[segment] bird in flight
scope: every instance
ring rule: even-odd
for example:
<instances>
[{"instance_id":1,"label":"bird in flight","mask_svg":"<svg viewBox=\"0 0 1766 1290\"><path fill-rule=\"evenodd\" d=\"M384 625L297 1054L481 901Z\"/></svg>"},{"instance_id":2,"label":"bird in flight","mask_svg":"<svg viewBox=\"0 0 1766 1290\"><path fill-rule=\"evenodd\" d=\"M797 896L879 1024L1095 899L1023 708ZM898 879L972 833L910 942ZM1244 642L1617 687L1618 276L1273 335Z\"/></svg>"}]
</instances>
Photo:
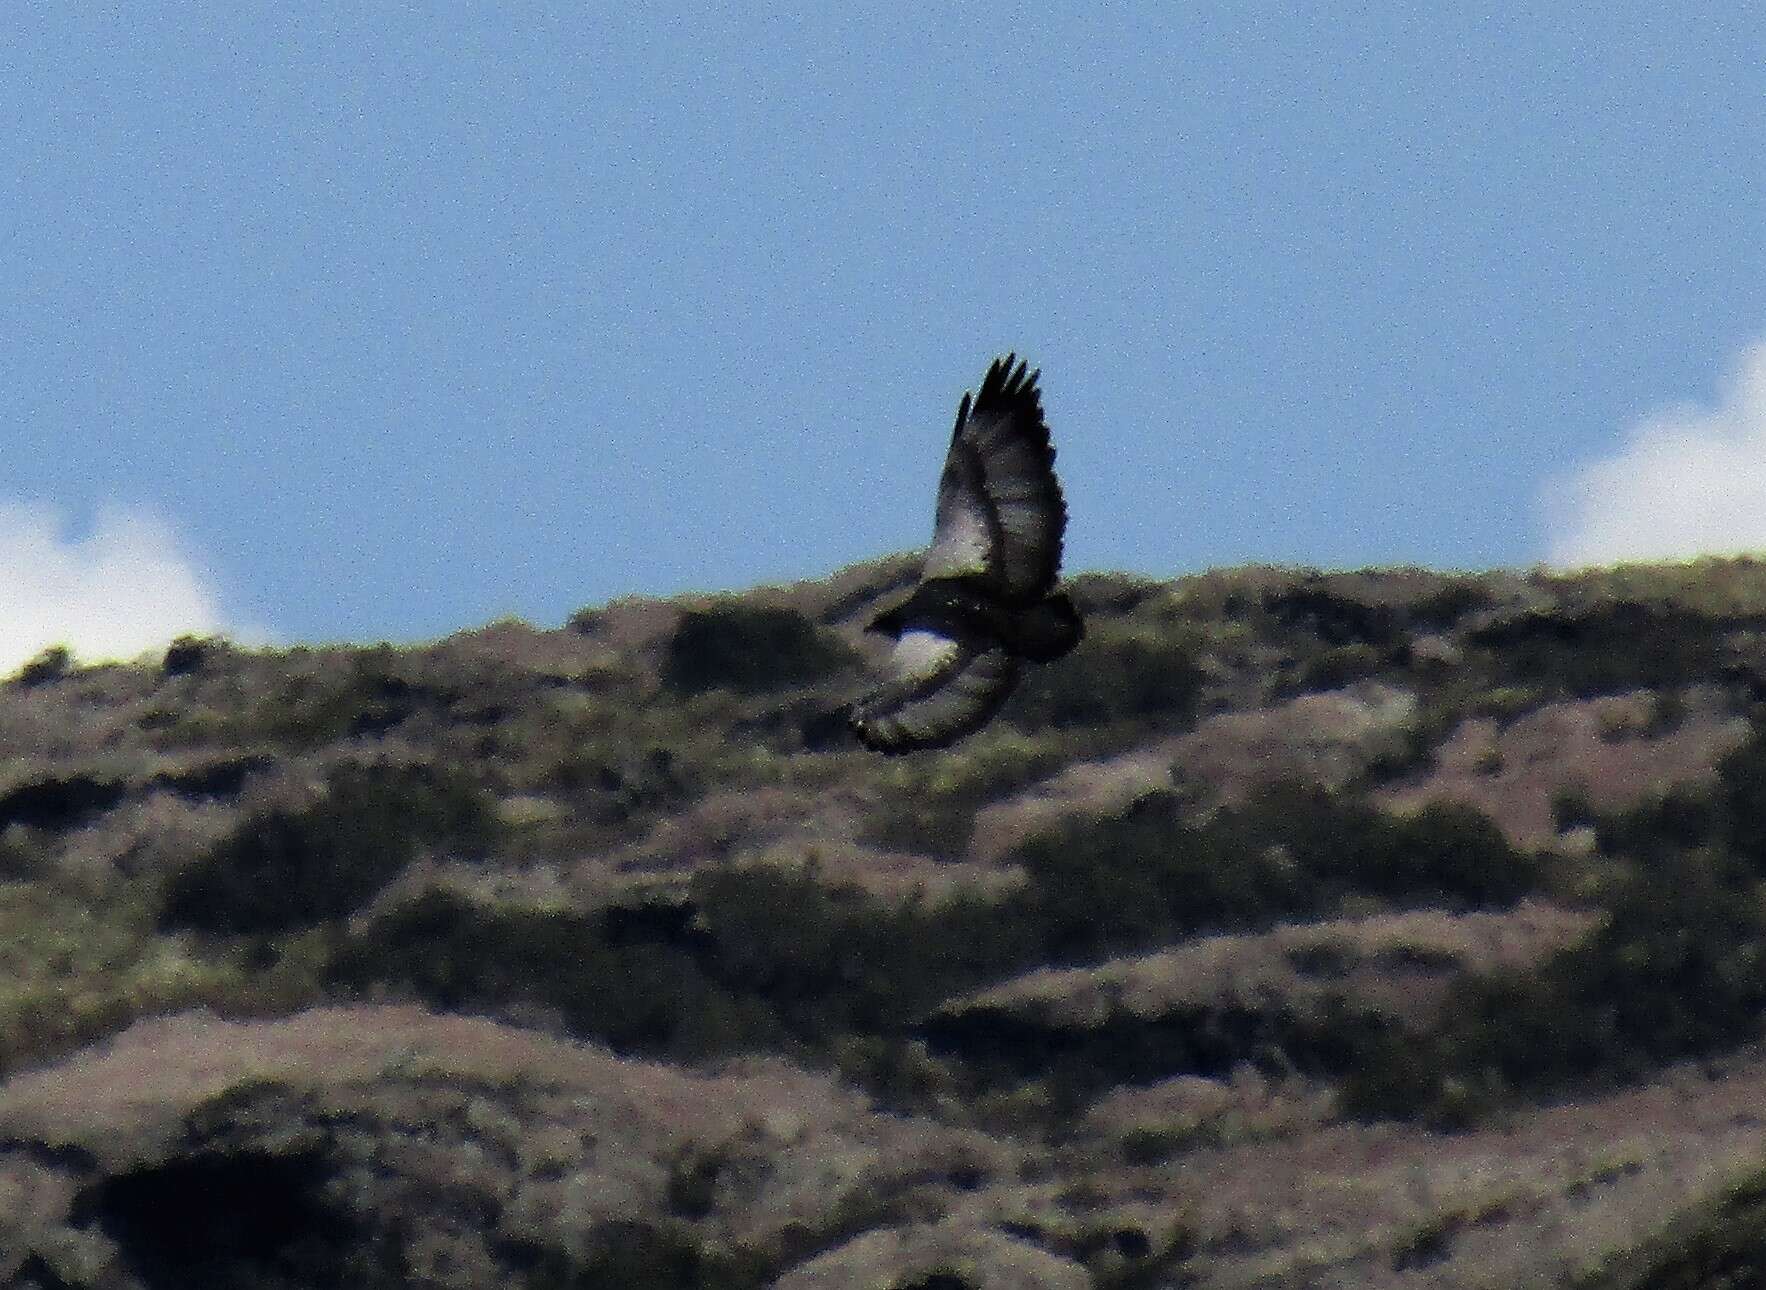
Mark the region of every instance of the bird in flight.
<instances>
[{"instance_id":1,"label":"bird in flight","mask_svg":"<svg viewBox=\"0 0 1766 1290\"><path fill-rule=\"evenodd\" d=\"M1083 622L1068 596L1056 591L1066 519L1065 501L1053 470L1054 455L1034 373L1010 354L991 363L977 395L963 394L938 490L934 531L917 587L905 601L876 616L867 629L894 637L889 678L854 706L849 723L865 746L889 754L943 747L980 728L998 711L1018 682L1021 662L1043 663L1061 658L1083 638Z\"/></svg>"}]
</instances>

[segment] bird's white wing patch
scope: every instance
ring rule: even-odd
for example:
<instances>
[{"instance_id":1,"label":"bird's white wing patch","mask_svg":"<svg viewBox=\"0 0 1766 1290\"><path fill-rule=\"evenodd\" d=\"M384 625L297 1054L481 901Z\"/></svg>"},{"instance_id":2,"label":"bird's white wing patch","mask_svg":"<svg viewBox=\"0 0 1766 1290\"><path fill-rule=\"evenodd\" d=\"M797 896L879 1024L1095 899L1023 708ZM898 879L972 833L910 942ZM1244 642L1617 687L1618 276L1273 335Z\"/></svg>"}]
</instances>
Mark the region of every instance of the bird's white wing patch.
<instances>
[{"instance_id":1,"label":"bird's white wing patch","mask_svg":"<svg viewBox=\"0 0 1766 1290\"><path fill-rule=\"evenodd\" d=\"M1002 705L1017 682L1017 664L1011 655L1001 648L976 649L933 631L918 629L902 632L891 655L892 678L855 706L850 723L865 745L891 754L946 745L983 725Z\"/></svg>"},{"instance_id":2,"label":"bird's white wing patch","mask_svg":"<svg viewBox=\"0 0 1766 1290\"><path fill-rule=\"evenodd\" d=\"M895 679L915 683L931 680L960 661L963 650L958 641L938 633L922 629L911 629L901 633L894 644L889 661Z\"/></svg>"},{"instance_id":3,"label":"bird's white wing patch","mask_svg":"<svg viewBox=\"0 0 1766 1290\"><path fill-rule=\"evenodd\" d=\"M969 444L954 436L939 483L933 540L927 552L922 571L922 578L939 578L988 574L994 570L1000 541L999 528L986 492L983 466Z\"/></svg>"}]
</instances>

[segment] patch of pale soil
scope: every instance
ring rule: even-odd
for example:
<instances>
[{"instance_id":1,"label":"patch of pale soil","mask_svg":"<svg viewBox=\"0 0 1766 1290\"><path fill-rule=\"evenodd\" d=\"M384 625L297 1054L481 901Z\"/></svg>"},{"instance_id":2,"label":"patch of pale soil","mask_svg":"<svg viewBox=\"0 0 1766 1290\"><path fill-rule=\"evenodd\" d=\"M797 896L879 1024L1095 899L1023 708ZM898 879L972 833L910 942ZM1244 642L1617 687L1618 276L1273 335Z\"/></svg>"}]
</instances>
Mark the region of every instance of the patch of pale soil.
<instances>
[{"instance_id":1,"label":"patch of pale soil","mask_svg":"<svg viewBox=\"0 0 1766 1290\"><path fill-rule=\"evenodd\" d=\"M1221 800L1237 800L1258 786L1281 780L1301 780L1335 791L1357 777L1377 758L1399 749L1417 713L1417 698L1408 691L1368 680L1336 691L1305 694L1264 710L1220 714L1201 724L1178 743L1174 772L1184 781L1209 789Z\"/></svg>"},{"instance_id":2,"label":"patch of pale soil","mask_svg":"<svg viewBox=\"0 0 1766 1290\"><path fill-rule=\"evenodd\" d=\"M561 678L577 678L594 668L618 664L626 640L612 631L595 636L567 629L555 630L542 629L519 619L501 619L479 628L458 632L436 642L422 652L421 661L432 669L454 662L487 662L537 675ZM655 628L644 611L633 605L626 616L615 613L612 619L625 628L628 620L645 623L644 630L635 634L640 638Z\"/></svg>"},{"instance_id":3,"label":"patch of pale soil","mask_svg":"<svg viewBox=\"0 0 1766 1290\"><path fill-rule=\"evenodd\" d=\"M852 884L892 902L922 894L934 901L960 890L1001 891L1021 880L1021 872L978 862L942 861L920 854L877 847L859 841L859 832L866 805L846 789L820 793L781 788L711 794L676 816L661 821L639 841L580 859L571 881L589 903L605 903L615 896L665 880L684 882L693 872L708 865L762 863L794 867L813 860L825 881Z\"/></svg>"},{"instance_id":4,"label":"patch of pale soil","mask_svg":"<svg viewBox=\"0 0 1766 1290\"><path fill-rule=\"evenodd\" d=\"M1463 802L1488 814L1517 847L1532 848L1551 844L1558 837L1552 809L1554 796L1565 790L1580 790L1597 809L1611 811L1628 807L1679 783L1708 781L1718 760L1746 739L1750 728L1745 718L1726 715L1715 692L1696 690L1687 693L1688 714L1675 730L1655 735L1647 734L1648 715L1655 701L1650 692L1552 704L1504 724L1489 718L1466 719L1437 750L1435 766L1425 778L1382 790L1376 799L1392 810L1410 811L1436 800Z\"/></svg>"},{"instance_id":5,"label":"patch of pale soil","mask_svg":"<svg viewBox=\"0 0 1766 1290\"><path fill-rule=\"evenodd\" d=\"M1022 792L978 810L968 851L971 859L992 864L1031 836L1050 830L1070 816L1103 816L1121 810L1145 793L1172 786L1171 767L1184 740L1180 737L1163 739L1116 756L1072 765Z\"/></svg>"},{"instance_id":6,"label":"patch of pale soil","mask_svg":"<svg viewBox=\"0 0 1766 1290\"><path fill-rule=\"evenodd\" d=\"M1215 715L1184 735L1163 739L1110 758L1073 765L1015 795L985 807L977 815L969 856L983 862L997 859L1028 838L1076 817L1100 817L1119 811L1145 793L1180 783L1215 801L1237 801L1256 788L1280 780L1300 780L1336 790L1363 772L1374 759L1398 748L1416 712L1416 698L1407 691L1374 682L1362 682L1341 690L1302 695L1270 708Z\"/></svg>"},{"instance_id":7,"label":"patch of pale soil","mask_svg":"<svg viewBox=\"0 0 1766 1290\"><path fill-rule=\"evenodd\" d=\"M1120 1088L1095 1101L1080 1121L1080 1136L1097 1139L1101 1149L1121 1155L1132 1135L1150 1134L1176 1148L1207 1143L1220 1144L1271 1138L1317 1129L1329 1121L1335 1112L1336 1092L1330 1083L1297 1075L1269 1076L1243 1063L1225 1078L1178 1076L1145 1086Z\"/></svg>"},{"instance_id":8,"label":"patch of pale soil","mask_svg":"<svg viewBox=\"0 0 1766 1290\"><path fill-rule=\"evenodd\" d=\"M1098 1026L1119 1014L1147 1017L1200 1008L1285 1008L1297 1014L1312 1013L1334 999L1415 1024L1426 1023L1454 977L1464 971L1519 970L1578 938L1592 923L1588 914L1529 899L1511 910L1462 914L1422 910L1280 927L1269 932L1202 937L1172 948L1086 967L1040 969L942 1005L940 1013L957 1014L978 1009L1028 1014L1044 1024L1082 1028Z\"/></svg>"},{"instance_id":9,"label":"patch of pale soil","mask_svg":"<svg viewBox=\"0 0 1766 1290\"><path fill-rule=\"evenodd\" d=\"M875 1114L866 1098L831 1079L775 1059L748 1059L711 1074L686 1071L480 1019L435 1014L413 1006L326 1007L276 1021L233 1022L198 1013L140 1022L103 1045L0 1084L0 1196L13 1173L25 1185L33 1162L56 1162L52 1172L81 1185L197 1153L257 1153L320 1149L366 1223L421 1233L435 1217L482 1213L478 1226L450 1237L478 1264L494 1265L496 1236L580 1256L607 1224L636 1223L665 1227L690 1218L696 1238L715 1247L804 1259L848 1237L855 1215L882 1225L939 1214L946 1194L1015 1174L1021 1149L927 1120ZM0 1214L0 1247L46 1247L67 1237L67 1186L38 1188L45 1214ZM697 1179L692 1201L679 1199L682 1172Z\"/></svg>"},{"instance_id":10,"label":"patch of pale soil","mask_svg":"<svg viewBox=\"0 0 1766 1290\"><path fill-rule=\"evenodd\" d=\"M875 1290L878 1286L948 1284L935 1278L942 1276L972 1290L1091 1290L1095 1282L1081 1265L985 1226L946 1221L872 1230L788 1273L776 1282L773 1290Z\"/></svg>"},{"instance_id":11,"label":"patch of pale soil","mask_svg":"<svg viewBox=\"0 0 1766 1290\"><path fill-rule=\"evenodd\" d=\"M841 1118L857 1110L861 1100L827 1080L779 1063L755 1063L741 1076L702 1077L657 1064L618 1058L607 1051L473 1017L434 1013L413 1005L318 1008L275 1021L228 1021L203 1011L142 1020L105 1043L43 1069L15 1076L0 1085L0 1134L89 1150L101 1157L115 1149L138 1151L169 1118L242 1082L321 1086L368 1082L387 1077L505 1082L518 1078L578 1085L610 1101L604 1112L662 1120L682 1137L702 1138L733 1130L745 1115L783 1115L800 1125Z\"/></svg>"},{"instance_id":12,"label":"patch of pale soil","mask_svg":"<svg viewBox=\"0 0 1766 1290\"><path fill-rule=\"evenodd\" d=\"M1458 1135L1438 1135L1400 1126L1336 1126L1310 1135L1190 1153L1152 1169L1123 1171L1117 1185L1156 1189L1192 1223L1203 1254L1188 1267L1203 1287L1298 1286L1388 1286L1497 1287L1558 1285L1632 1246L1677 1213L1766 1162L1761 1108L1766 1105L1766 1062L1756 1055L1713 1082L1696 1069L1677 1070L1656 1084L1595 1101L1519 1114L1505 1127Z\"/></svg>"}]
</instances>

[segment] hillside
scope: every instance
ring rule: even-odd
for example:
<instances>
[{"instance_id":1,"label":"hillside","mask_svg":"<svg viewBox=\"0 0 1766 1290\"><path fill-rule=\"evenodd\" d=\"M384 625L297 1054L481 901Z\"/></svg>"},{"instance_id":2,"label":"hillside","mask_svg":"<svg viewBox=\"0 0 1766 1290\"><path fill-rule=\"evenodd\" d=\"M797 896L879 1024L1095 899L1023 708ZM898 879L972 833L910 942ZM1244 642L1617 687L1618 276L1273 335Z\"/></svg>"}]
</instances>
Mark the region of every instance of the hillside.
<instances>
[{"instance_id":1,"label":"hillside","mask_svg":"<svg viewBox=\"0 0 1766 1290\"><path fill-rule=\"evenodd\" d=\"M1029 682L991 726L949 751L888 760L856 747L840 717L880 650L859 628L916 570L899 558L737 597L610 603L551 631L507 621L424 645L253 650L193 639L137 664L79 667L51 651L0 685L0 1287L694 1286L925 1290L1193 1286L1720 1287L1766 1276L1766 563L1738 559L1575 574L1233 569L1163 583L1093 574L1072 581L1088 638Z\"/></svg>"}]
</instances>

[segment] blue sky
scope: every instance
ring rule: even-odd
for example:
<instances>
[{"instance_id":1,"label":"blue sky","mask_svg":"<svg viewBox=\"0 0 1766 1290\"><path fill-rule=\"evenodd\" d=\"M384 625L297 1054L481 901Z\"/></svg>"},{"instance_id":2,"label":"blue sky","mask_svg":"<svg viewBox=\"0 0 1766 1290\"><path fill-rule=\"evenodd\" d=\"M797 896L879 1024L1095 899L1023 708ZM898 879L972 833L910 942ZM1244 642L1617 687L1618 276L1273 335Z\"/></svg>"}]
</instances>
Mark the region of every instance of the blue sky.
<instances>
[{"instance_id":1,"label":"blue sky","mask_svg":"<svg viewBox=\"0 0 1766 1290\"><path fill-rule=\"evenodd\" d=\"M548 625L612 595L745 588L924 544L951 414L994 354L1014 347L1040 367L1070 506L1069 567L1167 574L1244 561L1484 567L1766 545L1766 312L1765 14L1745 7L1510 5L1493 17L1437 6L926 6L807 17L746 6L590 17L590 6L182 5L16 10L0 61L0 571L11 649L67 637L86 653L125 652L181 626L304 640L420 639L514 613ZM1689 537L1672 517L1722 513Z\"/></svg>"}]
</instances>

